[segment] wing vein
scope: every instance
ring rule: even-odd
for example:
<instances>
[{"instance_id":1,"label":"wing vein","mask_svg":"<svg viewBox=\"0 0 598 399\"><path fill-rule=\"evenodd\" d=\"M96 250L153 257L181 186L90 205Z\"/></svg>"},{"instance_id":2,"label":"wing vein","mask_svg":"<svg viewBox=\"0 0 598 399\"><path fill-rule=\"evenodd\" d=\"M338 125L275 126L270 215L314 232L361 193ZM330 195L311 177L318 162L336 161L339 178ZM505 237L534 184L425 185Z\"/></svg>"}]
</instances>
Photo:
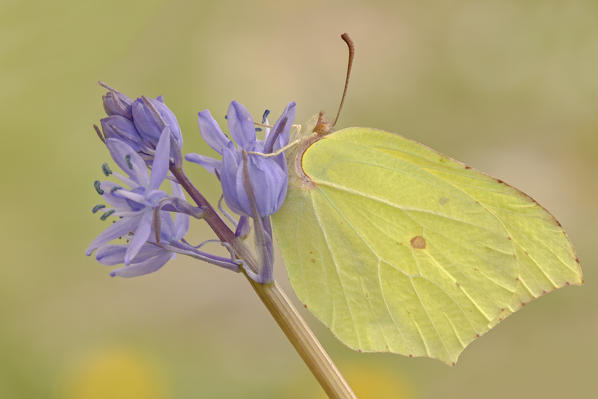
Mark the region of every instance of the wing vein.
<instances>
[{"instance_id":1,"label":"wing vein","mask_svg":"<svg viewBox=\"0 0 598 399\"><path fill-rule=\"evenodd\" d=\"M320 191L332 207L345 221L353 231L367 247L372 254L377 258L377 268L378 282L380 289L382 298L386 308L386 310L398 333L407 347L407 341L393 316L389 306L386 300L380 274L380 261L382 260L390 265L393 265L391 263L381 258L376 251L372 248L370 244L354 226L344 214L326 194L322 189ZM382 328L378 326L387 344L388 342ZM405 273L393 266L393 268L406 275ZM368 303L371 303L368 297ZM408 350L412 349L407 348Z\"/></svg>"},{"instance_id":2,"label":"wing vein","mask_svg":"<svg viewBox=\"0 0 598 399\"><path fill-rule=\"evenodd\" d=\"M327 246L330 252L333 263L335 267L336 274L340 285L343 291L343 296L352 321L352 326L356 336L359 347L362 347L361 339L358 331L357 330L354 316L348 300L346 290L343 281L340 276L339 266L329 241L328 236L321 219L318 208L312 194L310 196L314 210L314 215L315 215Z\"/></svg>"}]
</instances>

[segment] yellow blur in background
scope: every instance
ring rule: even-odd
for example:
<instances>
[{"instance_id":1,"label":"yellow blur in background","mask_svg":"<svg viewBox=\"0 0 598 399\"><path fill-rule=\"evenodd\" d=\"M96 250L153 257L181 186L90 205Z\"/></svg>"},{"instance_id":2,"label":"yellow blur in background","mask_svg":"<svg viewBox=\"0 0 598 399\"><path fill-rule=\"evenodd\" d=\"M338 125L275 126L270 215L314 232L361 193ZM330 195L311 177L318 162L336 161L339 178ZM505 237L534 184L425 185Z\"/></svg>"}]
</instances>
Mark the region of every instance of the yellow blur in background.
<instances>
[{"instance_id":1,"label":"yellow blur in background","mask_svg":"<svg viewBox=\"0 0 598 399\"><path fill-rule=\"evenodd\" d=\"M147 399L155 399L170 398L164 377L159 371L159 367L150 360L124 349L105 348L102 352L88 355L77 364L73 366L71 373L65 381L63 391L64 399L78 399L82 398L91 399L128 399L132 398Z\"/></svg>"},{"instance_id":2,"label":"yellow blur in background","mask_svg":"<svg viewBox=\"0 0 598 399\"><path fill-rule=\"evenodd\" d=\"M533 196L560 220L576 248L584 271L585 287L563 289L531 303L466 349L455 368L434 360L354 353L342 345L306 311L304 315L361 398L457 398L592 397L595 393L595 364L598 357L597 231L598 101L598 3L594 0L471 1L235 1L28 1L4 0L0 2L0 142L2 265L0 269L0 398L322 398L321 390L242 277L180 256L157 273L136 279L110 279L108 269L83 255L88 243L107 226L89 211L99 201L92 182L102 178L101 164L110 158L91 128L102 116L100 79L133 97L162 95L178 118L184 134L184 151L214 155L201 140L196 123L197 112L208 108L222 125L228 103L234 99L244 103L257 118L268 107L276 116L291 99L298 103L298 123L323 109L333 116L341 94L347 52L338 35L347 31L358 47L351 85L339 127L366 126L400 133L512 184ZM194 165L187 166L190 176L213 202L219 197L215 178ZM192 229L192 242L213 238L200 222ZM279 261L275 276L291 294L284 269Z\"/></svg>"}]
</instances>

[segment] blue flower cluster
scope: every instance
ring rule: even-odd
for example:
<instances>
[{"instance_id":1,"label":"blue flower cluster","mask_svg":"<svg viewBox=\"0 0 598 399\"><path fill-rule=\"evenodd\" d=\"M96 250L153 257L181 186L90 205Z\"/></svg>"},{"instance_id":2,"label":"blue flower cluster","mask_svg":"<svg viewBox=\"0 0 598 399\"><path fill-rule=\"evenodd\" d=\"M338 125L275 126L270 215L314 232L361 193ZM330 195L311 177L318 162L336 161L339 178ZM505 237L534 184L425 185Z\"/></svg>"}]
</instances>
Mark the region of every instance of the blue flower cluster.
<instances>
[{"instance_id":1,"label":"blue flower cluster","mask_svg":"<svg viewBox=\"0 0 598 399\"><path fill-rule=\"evenodd\" d=\"M103 97L103 105L108 116L101 120L101 129L95 128L108 149L112 158L124 174L114 172L105 164L103 168L105 175L117 179L118 183L110 181L95 182L95 189L109 205L96 205L92 212L103 211L102 220L112 217L119 218L92 242L85 254L90 255L95 251L97 261L106 265L125 265L111 272L111 276L132 277L154 272L180 253L235 271L241 271L242 263L235 255L229 242L219 242L231 252L228 258L210 254L201 250L205 243L193 247L185 238L190 224L190 217L201 218L205 209L188 204L185 199L184 190L192 196L198 191L187 181L179 182L171 170L182 171L182 134L175 115L166 105L162 97L153 98L141 97L134 101L122 93L102 84L108 91ZM258 240L264 248L258 248L257 253L270 254L260 261L263 267L259 274L245 270L257 282L271 281L272 257L272 241L269 217L280 208L286 196L288 179L286 160L281 150L288 144L290 129L295 116L295 103L291 102L274 125L270 128L265 114L265 133L263 141L257 139L255 125L247 109L234 100L229 106L227 117L229 133L235 143L225 135L208 110L199 112L199 127L202 136L209 146L223 156L221 160L193 153L187 155L184 159L201 165L217 176L221 183L225 202L231 210L239 215L238 221L219 208L235 225L237 236L245 236L249 227L248 220L253 219ZM161 189L165 179L170 181L171 194ZM126 243L114 244L116 239L122 239Z\"/></svg>"}]
</instances>

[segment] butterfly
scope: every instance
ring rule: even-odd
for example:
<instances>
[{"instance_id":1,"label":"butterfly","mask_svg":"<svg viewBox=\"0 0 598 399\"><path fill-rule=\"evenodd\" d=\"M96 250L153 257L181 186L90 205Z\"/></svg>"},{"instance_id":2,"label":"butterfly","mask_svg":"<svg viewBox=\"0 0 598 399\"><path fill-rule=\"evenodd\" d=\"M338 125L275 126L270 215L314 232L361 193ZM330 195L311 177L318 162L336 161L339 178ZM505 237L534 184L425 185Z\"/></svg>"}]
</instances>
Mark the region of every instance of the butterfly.
<instances>
[{"instance_id":1,"label":"butterfly","mask_svg":"<svg viewBox=\"0 0 598 399\"><path fill-rule=\"evenodd\" d=\"M274 231L292 285L298 297L311 312L327 326L338 339L353 349L366 352L391 352L413 357L431 357L453 365L466 346L533 299L567 285L581 285L583 280L578 258L559 222L531 197L505 183L400 135L372 128L345 128L331 133L319 114L292 134L291 140L298 144L286 152L289 174L288 195L282 207L272 218Z\"/></svg>"}]
</instances>

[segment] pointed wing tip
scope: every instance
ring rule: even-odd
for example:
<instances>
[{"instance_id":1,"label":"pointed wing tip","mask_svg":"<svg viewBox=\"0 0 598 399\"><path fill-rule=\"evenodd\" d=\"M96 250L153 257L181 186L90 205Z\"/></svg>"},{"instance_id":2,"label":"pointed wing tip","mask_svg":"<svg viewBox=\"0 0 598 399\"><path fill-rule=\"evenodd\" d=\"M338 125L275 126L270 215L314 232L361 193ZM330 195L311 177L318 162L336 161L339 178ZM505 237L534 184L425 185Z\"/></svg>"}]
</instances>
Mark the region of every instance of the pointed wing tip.
<instances>
[{"instance_id":1,"label":"pointed wing tip","mask_svg":"<svg viewBox=\"0 0 598 399\"><path fill-rule=\"evenodd\" d=\"M564 286L572 286L570 285L577 286L584 286L585 282L583 277L584 276L580 275L578 280L576 281L571 282L567 281Z\"/></svg>"}]
</instances>

